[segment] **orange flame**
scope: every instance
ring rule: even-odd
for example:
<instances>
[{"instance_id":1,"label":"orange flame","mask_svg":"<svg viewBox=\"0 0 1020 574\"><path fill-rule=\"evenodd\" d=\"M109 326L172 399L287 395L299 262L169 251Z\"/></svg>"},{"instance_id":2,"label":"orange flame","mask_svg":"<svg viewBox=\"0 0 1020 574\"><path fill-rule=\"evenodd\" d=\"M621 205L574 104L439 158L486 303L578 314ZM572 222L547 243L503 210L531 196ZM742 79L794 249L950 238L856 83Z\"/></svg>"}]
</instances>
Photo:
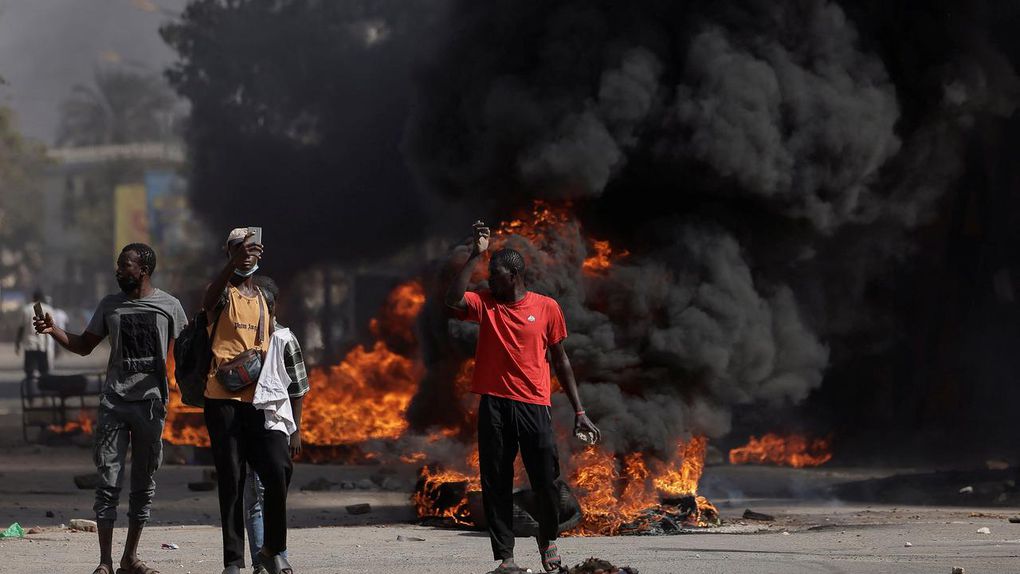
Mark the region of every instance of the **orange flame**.
<instances>
[{"instance_id":1,"label":"orange flame","mask_svg":"<svg viewBox=\"0 0 1020 574\"><path fill-rule=\"evenodd\" d=\"M77 432L88 435L93 434L94 422L83 410L79 410L77 420L69 421L63 425L48 425L47 430L53 434L65 434Z\"/></svg>"},{"instance_id":2,"label":"orange flame","mask_svg":"<svg viewBox=\"0 0 1020 574\"><path fill-rule=\"evenodd\" d=\"M427 458L427 454L423 452L415 452L402 455L399 458L400 461L408 464L412 464L424 462Z\"/></svg>"},{"instance_id":3,"label":"orange flame","mask_svg":"<svg viewBox=\"0 0 1020 574\"><path fill-rule=\"evenodd\" d=\"M421 367L412 360L391 351L380 341L370 350L358 345L348 354L340 365L311 371L309 378L311 389L303 407L302 422L302 440L312 444L326 445L349 444L375 439L395 439L402 435L408 426L404 415L421 375Z\"/></svg>"},{"instance_id":4,"label":"orange flame","mask_svg":"<svg viewBox=\"0 0 1020 574\"><path fill-rule=\"evenodd\" d=\"M679 469L670 469L657 478L653 482L656 489L670 496L679 496L693 494L697 494L697 487L703 472L705 458L707 447L707 439L702 436L695 436L687 443L682 442L678 444L676 455L681 464Z\"/></svg>"},{"instance_id":5,"label":"orange flame","mask_svg":"<svg viewBox=\"0 0 1020 574\"><path fill-rule=\"evenodd\" d=\"M458 524L471 526L468 498L469 493L481 491L479 475L479 457L477 447L467 455L464 463L467 468L464 472L440 469L429 465L424 466L419 473L419 485L412 497L418 518L449 518ZM456 484L464 488L459 500L443 500L449 493L443 493L443 489Z\"/></svg>"},{"instance_id":6,"label":"orange flame","mask_svg":"<svg viewBox=\"0 0 1020 574\"><path fill-rule=\"evenodd\" d=\"M678 442L677 458L672 465L657 464L658 472L652 473L642 453L632 453L624 456L622 462L593 446L586 449L571 461L575 468L570 481L575 490L583 515L580 525L569 533L577 536L618 534L622 527L637 520L650 509L658 507L660 503L658 491L670 498L694 495L698 511L691 524L705 526L718 520L718 511L706 498L697 495L697 486L703 470L707 441L704 437L694 437L688 443ZM620 483L624 484L621 490L616 489Z\"/></svg>"},{"instance_id":7,"label":"orange flame","mask_svg":"<svg viewBox=\"0 0 1020 574\"><path fill-rule=\"evenodd\" d=\"M208 447L211 443L204 422L204 416L201 408L191 407L183 404L179 388L175 378L175 363L171 346L167 359L167 368L170 392L167 416L162 437L166 441L172 444Z\"/></svg>"},{"instance_id":8,"label":"orange flame","mask_svg":"<svg viewBox=\"0 0 1020 574\"><path fill-rule=\"evenodd\" d=\"M732 449L729 454L730 464L772 464L798 468L819 466L829 461L832 457L829 438L817 438L809 440L806 436L794 434L783 436L771 432L759 438L751 436L747 445Z\"/></svg>"},{"instance_id":9,"label":"orange flame","mask_svg":"<svg viewBox=\"0 0 1020 574\"><path fill-rule=\"evenodd\" d=\"M561 228L568 225L574 224L574 220L569 211L570 203L566 203L561 207L542 200L535 200L531 212L524 214L519 218L504 222L497 228L494 234L498 237L503 236L516 235L526 238L535 244L544 244L548 236L547 229L552 228Z\"/></svg>"},{"instance_id":10,"label":"orange flame","mask_svg":"<svg viewBox=\"0 0 1020 574\"><path fill-rule=\"evenodd\" d=\"M371 319L369 327L373 335L378 339L397 342L409 348L414 348L416 341L413 325L426 300L424 289L420 281L414 280L400 284L390 292L379 317Z\"/></svg>"},{"instance_id":11,"label":"orange flame","mask_svg":"<svg viewBox=\"0 0 1020 574\"><path fill-rule=\"evenodd\" d=\"M594 253L583 261L582 269L589 274L596 274L603 273L609 269L612 265L614 257L614 250L609 241L603 240L593 240L591 243ZM625 257L629 255L629 251L623 250L615 253L617 258Z\"/></svg>"},{"instance_id":12,"label":"orange flame","mask_svg":"<svg viewBox=\"0 0 1020 574\"><path fill-rule=\"evenodd\" d=\"M594 446L590 446L574 457L573 463L578 466L571 477L571 484L578 489L578 501L584 518L576 533L581 535L607 532L614 535L620 524L631 518L622 512L618 498L615 494L615 484L620 475L612 455L604 452Z\"/></svg>"}]
</instances>

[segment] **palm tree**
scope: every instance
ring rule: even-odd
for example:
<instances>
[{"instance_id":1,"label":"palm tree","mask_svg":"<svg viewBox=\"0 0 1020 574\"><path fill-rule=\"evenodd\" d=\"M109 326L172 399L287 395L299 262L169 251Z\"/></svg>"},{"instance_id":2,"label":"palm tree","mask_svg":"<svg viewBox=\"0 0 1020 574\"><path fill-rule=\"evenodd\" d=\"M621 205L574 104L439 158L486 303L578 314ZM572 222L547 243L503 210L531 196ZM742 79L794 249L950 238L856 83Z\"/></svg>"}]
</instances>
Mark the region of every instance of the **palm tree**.
<instances>
[{"instance_id":1,"label":"palm tree","mask_svg":"<svg viewBox=\"0 0 1020 574\"><path fill-rule=\"evenodd\" d=\"M175 118L176 99L159 76L138 73L117 69L96 69L93 85L75 85L61 107L62 117L56 142L58 146L82 146L165 140L170 136Z\"/></svg>"}]
</instances>

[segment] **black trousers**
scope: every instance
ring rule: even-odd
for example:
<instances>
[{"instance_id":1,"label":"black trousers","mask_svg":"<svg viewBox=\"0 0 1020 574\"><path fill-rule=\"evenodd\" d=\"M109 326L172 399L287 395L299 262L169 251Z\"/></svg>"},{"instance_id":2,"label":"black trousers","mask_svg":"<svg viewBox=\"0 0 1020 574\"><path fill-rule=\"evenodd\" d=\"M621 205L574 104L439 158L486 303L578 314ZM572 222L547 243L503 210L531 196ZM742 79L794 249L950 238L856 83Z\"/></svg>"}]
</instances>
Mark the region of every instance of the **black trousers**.
<instances>
[{"instance_id":1,"label":"black trousers","mask_svg":"<svg viewBox=\"0 0 1020 574\"><path fill-rule=\"evenodd\" d=\"M558 503L559 494L555 481L560 475L558 456L551 421L551 410L546 406L531 404L483 394L479 403L478 432L481 484L484 510L488 524L494 559L501 560L512 557L515 540L513 530L513 489L514 463L519 449L533 491L536 497L540 540L551 541L557 538L559 522Z\"/></svg>"},{"instance_id":2,"label":"black trousers","mask_svg":"<svg viewBox=\"0 0 1020 574\"><path fill-rule=\"evenodd\" d=\"M224 566L236 565L244 568L245 530L243 496L247 463L254 468L265 489L263 514L265 534L263 547L268 555L275 555L287 550L286 498L293 468L289 453L289 438L285 433L265 429L265 414L251 404L239 401L206 399L204 412L217 474L223 544Z\"/></svg>"},{"instance_id":3,"label":"black trousers","mask_svg":"<svg viewBox=\"0 0 1020 574\"><path fill-rule=\"evenodd\" d=\"M24 353L24 370L26 374L26 378L31 378L37 370L40 376L46 376L49 372L49 361L46 351L36 351L26 350Z\"/></svg>"}]
</instances>

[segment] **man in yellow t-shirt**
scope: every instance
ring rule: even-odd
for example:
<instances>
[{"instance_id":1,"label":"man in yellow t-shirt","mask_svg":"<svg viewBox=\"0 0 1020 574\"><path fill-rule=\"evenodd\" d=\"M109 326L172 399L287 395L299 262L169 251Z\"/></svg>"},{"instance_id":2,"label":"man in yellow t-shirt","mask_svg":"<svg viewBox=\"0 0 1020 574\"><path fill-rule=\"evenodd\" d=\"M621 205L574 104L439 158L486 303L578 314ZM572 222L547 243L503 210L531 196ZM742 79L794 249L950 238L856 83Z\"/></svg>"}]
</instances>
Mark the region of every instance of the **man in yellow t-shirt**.
<instances>
[{"instance_id":1,"label":"man in yellow t-shirt","mask_svg":"<svg viewBox=\"0 0 1020 574\"><path fill-rule=\"evenodd\" d=\"M288 434L265 428L265 414L252 405L257 382L253 381L234 391L222 384L217 374L218 368L247 350L257 349L263 352L268 348L272 322L264 296L254 283L253 278L263 251L262 245L253 242L247 228L239 228L229 232L226 247L230 259L207 289L202 305L208 314L213 358L206 386L204 414L218 477L218 491L223 539L224 574L239 574L244 565L245 531L243 496L247 464L254 468L265 489L263 510L265 527L264 544L259 553L259 562L271 573L293 573L284 555L287 548L286 497L292 471Z\"/></svg>"}]
</instances>

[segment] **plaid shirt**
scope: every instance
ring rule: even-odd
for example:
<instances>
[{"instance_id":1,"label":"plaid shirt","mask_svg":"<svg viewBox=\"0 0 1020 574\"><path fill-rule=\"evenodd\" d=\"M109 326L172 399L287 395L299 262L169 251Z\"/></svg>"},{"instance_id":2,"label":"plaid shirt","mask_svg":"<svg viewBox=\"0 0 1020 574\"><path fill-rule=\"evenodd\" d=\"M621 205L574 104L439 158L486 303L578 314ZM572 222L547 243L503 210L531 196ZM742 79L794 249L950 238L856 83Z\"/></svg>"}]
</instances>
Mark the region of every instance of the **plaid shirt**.
<instances>
[{"instance_id":1,"label":"plaid shirt","mask_svg":"<svg viewBox=\"0 0 1020 574\"><path fill-rule=\"evenodd\" d=\"M299 344L292 332L291 335L285 347L284 356L284 361L287 372L292 382L288 388L288 393L291 398L300 398L307 394L310 389L308 378L302 352ZM282 328L277 322L275 325L276 329Z\"/></svg>"}]
</instances>

